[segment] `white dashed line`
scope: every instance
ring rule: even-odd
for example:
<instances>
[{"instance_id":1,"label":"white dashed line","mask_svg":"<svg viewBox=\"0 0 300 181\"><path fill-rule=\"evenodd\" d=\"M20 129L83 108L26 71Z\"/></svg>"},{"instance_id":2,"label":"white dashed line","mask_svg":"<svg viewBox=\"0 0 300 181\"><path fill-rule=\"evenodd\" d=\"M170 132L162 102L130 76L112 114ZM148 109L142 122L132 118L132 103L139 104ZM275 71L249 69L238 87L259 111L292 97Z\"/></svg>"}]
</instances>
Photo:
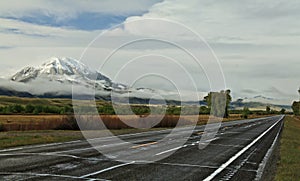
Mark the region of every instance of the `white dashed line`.
<instances>
[{"instance_id":1,"label":"white dashed line","mask_svg":"<svg viewBox=\"0 0 300 181\"><path fill-rule=\"evenodd\" d=\"M133 160L132 162L121 164L110 167L99 171L84 175L78 178L85 178L96 175L109 171L114 169L129 165L135 163Z\"/></svg>"},{"instance_id":2,"label":"white dashed line","mask_svg":"<svg viewBox=\"0 0 300 181\"><path fill-rule=\"evenodd\" d=\"M177 150L183 147L184 146L179 146L181 147L178 147L164 151L156 154L156 156L158 156L172 151Z\"/></svg>"}]
</instances>

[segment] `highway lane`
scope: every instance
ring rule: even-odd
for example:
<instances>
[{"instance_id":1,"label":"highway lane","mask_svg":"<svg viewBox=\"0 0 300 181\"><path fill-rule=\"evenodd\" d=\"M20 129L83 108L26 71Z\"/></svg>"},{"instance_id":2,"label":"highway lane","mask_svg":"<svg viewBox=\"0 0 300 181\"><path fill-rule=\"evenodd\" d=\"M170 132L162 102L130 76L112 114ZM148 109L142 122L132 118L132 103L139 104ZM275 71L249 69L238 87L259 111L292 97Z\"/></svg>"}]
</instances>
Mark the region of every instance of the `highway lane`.
<instances>
[{"instance_id":1,"label":"highway lane","mask_svg":"<svg viewBox=\"0 0 300 181\"><path fill-rule=\"evenodd\" d=\"M64 143L22 147L4 150L0 150L0 180L115 180L208 180L260 180L266 163L283 124L282 120L283 116L276 116L259 119L235 121L223 123L216 136L207 147L203 149L199 149L199 143L204 131L204 126L197 126L193 134L184 145L178 147L176 143L181 138L180 135L185 132L187 128L176 130L174 140L171 136L163 146L158 147L158 142L169 134L171 130L154 131L143 133L123 135L118 137L130 143L136 143L133 147L125 143L115 143L111 137L102 138L91 140L102 148L107 148L109 156L120 160L124 160L124 162L115 161L106 157L90 146L87 141L81 140ZM156 162L152 163L142 158L144 154L150 155L154 158L162 158L171 152L176 152L168 157Z\"/></svg>"}]
</instances>

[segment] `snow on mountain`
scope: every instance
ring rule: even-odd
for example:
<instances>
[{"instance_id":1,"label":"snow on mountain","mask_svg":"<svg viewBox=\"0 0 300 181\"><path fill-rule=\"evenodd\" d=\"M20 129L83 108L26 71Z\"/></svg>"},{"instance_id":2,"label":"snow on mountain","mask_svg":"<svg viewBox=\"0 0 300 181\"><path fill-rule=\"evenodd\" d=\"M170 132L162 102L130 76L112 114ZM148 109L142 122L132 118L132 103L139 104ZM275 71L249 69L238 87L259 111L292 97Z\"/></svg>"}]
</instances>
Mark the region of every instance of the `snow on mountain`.
<instances>
[{"instance_id":1,"label":"snow on mountain","mask_svg":"<svg viewBox=\"0 0 300 181\"><path fill-rule=\"evenodd\" d=\"M91 88L95 87L96 89L103 90L124 90L128 88L125 85L112 82L109 78L98 72L91 69L82 63L74 59L70 58L65 58L52 57L40 66L36 67L26 67L11 77L11 80L16 82L31 83L29 82L42 81L48 82L50 81L57 82L65 84L75 84Z\"/></svg>"},{"instance_id":2,"label":"snow on mountain","mask_svg":"<svg viewBox=\"0 0 300 181\"><path fill-rule=\"evenodd\" d=\"M266 97L262 95L257 95L259 96L249 97L242 98L243 102L256 102L268 104L283 105L290 105L290 102L286 101L288 100L274 98Z\"/></svg>"}]
</instances>

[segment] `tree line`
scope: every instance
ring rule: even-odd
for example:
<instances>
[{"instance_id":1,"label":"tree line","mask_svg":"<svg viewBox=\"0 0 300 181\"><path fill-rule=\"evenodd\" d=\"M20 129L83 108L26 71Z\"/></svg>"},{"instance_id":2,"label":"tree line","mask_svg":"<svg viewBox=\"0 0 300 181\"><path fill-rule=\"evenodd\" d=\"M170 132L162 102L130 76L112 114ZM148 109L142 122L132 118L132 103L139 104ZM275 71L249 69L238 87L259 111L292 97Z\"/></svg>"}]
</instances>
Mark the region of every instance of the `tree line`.
<instances>
[{"instance_id":1,"label":"tree line","mask_svg":"<svg viewBox=\"0 0 300 181\"><path fill-rule=\"evenodd\" d=\"M174 105L158 106L136 105L130 105L130 109L134 114L139 115L159 114L176 115L181 115L210 114L219 117L227 117L231 114L241 114L243 118L248 118L249 115L254 114L262 115L269 114L285 114L285 109L278 111L272 109L268 105L264 111L252 111L247 107L245 107L241 110L231 110L229 109L232 98L230 94L232 92L229 90L223 90L219 92L211 92L203 99L207 106L202 106L198 109L191 105L179 106ZM0 114L32 114L36 115L41 114L73 114L73 107L70 105L34 105L30 104L26 105L14 104L15 105L0 106ZM110 102L106 104L97 105L97 110L99 114L106 115L112 115L121 114L125 115L130 114L128 111L128 106L124 105L112 105ZM75 110L80 113L85 114L93 113L91 107L85 106L87 107L81 106ZM300 115L300 102L295 101L292 107L295 114ZM117 106L118 110L116 114L115 107Z\"/></svg>"},{"instance_id":2,"label":"tree line","mask_svg":"<svg viewBox=\"0 0 300 181\"><path fill-rule=\"evenodd\" d=\"M294 101L292 105L292 108L294 115L300 115L300 101ZM298 90L298 94L300 95L300 87Z\"/></svg>"},{"instance_id":3,"label":"tree line","mask_svg":"<svg viewBox=\"0 0 300 181\"><path fill-rule=\"evenodd\" d=\"M57 106L39 105L35 105L29 104L25 106L18 104L13 104L15 105L0 106L0 114L72 114L73 112L73 108L70 106L61 106L63 107Z\"/></svg>"}]
</instances>

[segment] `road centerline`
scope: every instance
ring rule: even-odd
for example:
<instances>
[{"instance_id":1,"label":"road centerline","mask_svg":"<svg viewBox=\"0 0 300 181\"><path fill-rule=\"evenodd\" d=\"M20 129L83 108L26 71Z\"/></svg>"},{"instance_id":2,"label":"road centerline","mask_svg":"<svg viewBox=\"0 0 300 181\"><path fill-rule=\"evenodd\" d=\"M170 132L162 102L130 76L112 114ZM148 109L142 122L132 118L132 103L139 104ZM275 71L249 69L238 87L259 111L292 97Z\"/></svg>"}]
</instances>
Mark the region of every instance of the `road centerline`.
<instances>
[{"instance_id":1,"label":"road centerline","mask_svg":"<svg viewBox=\"0 0 300 181\"><path fill-rule=\"evenodd\" d=\"M156 144L159 142L149 142L151 143L142 144L130 147L133 149L140 148L140 147L144 147Z\"/></svg>"}]
</instances>

